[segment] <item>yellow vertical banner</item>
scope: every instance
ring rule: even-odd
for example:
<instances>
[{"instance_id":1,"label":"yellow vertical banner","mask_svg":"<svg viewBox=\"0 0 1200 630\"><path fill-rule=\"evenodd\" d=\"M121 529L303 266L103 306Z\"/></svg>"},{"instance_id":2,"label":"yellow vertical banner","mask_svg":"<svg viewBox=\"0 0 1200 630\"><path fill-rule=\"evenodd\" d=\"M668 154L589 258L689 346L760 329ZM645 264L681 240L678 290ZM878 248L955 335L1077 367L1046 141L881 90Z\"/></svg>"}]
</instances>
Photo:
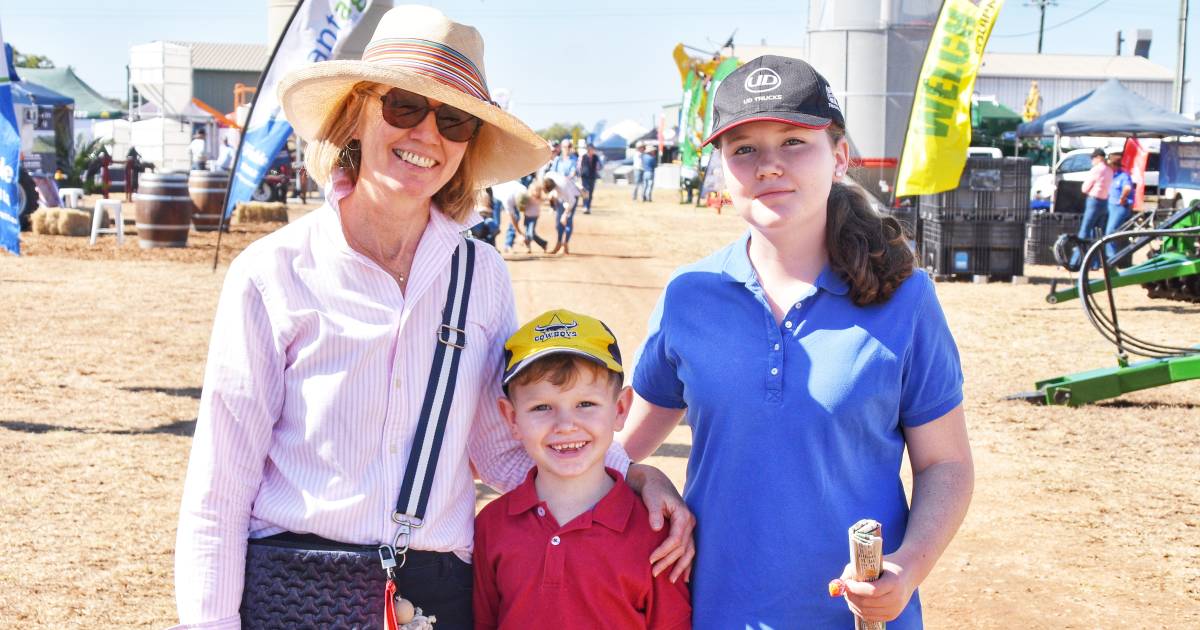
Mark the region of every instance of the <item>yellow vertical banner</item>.
<instances>
[{"instance_id":1,"label":"yellow vertical banner","mask_svg":"<svg viewBox=\"0 0 1200 630\"><path fill-rule=\"evenodd\" d=\"M956 188L966 161L966 152L971 140L971 98L982 57L1003 0L945 0L931 38L918 80L903 149L897 173L896 196L907 196L940 192Z\"/></svg>"}]
</instances>

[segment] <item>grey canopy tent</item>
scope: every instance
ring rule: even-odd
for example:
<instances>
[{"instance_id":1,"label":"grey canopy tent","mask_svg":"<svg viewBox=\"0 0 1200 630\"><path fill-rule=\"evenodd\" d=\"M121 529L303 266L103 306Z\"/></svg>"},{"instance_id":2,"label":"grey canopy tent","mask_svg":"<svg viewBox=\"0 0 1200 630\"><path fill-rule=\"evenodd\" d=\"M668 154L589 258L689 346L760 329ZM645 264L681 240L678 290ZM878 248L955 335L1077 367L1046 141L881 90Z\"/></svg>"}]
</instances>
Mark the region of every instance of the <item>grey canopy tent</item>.
<instances>
[{"instance_id":1,"label":"grey canopy tent","mask_svg":"<svg viewBox=\"0 0 1200 630\"><path fill-rule=\"evenodd\" d=\"M1156 137L1200 135L1200 123L1159 106L1128 89L1115 79L1110 79L1092 91L1029 122L1019 125L1016 133L1018 137L1054 137L1054 157L1051 171L1056 174L1060 158L1060 136L1089 136Z\"/></svg>"},{"instance_id":2,"label":"grey canopy tent","mask_svg":"<svg viewBox=\"0 0 1200 630\"><path fill-rule=\"evenodd\" d=\"M1017 128L1017 137L1068 136L1121 136L1154 137L1200 135L1200 123L1159 106L1131 91L1115 79L1110 79L1096 89Z\"/></svg>"}]
</instances>

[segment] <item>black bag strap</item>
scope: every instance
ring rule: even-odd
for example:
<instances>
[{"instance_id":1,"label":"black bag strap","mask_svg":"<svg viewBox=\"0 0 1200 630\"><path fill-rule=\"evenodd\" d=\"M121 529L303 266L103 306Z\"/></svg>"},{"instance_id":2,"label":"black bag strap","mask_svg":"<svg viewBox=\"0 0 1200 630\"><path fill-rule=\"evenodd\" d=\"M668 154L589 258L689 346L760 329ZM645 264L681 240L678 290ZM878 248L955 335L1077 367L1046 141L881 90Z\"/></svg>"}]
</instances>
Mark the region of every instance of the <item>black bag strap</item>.
<instances>
[{"instance_id":1,"label":"black bag strap","mask_svg":"<svg viewBox=\"0 0 1200 630\"><path fill-rule=\"evenodd\" d=\"M437 343L424 399L408 463L393 517L400 515L422 520L426 510L453 398L462 351L467 341L465 327L474 267L474 243L465 237L458 245L451 262L451 276L441 325L437 333Z\"/></svg>"},{"instance_id":2,"label":"black bag strap","mask_svg":"<svg viewBox=\"0 0 1200 630\"><path fill-rule=\"evenodd\" d=\"M464 238L456 248L451 261L451 275L441 324L436 333L437 341L430 375L401 489L391 519L399 526L392 545L380 545L380 557L390 576L393 567L397 567L396 556L401 556L399 566L403 565L403 556L408 550L408 537L412 527L422 527L453 398L462 352L467 342L465 327L475 260L474 241Z\"/></svg>"}]
</instances>

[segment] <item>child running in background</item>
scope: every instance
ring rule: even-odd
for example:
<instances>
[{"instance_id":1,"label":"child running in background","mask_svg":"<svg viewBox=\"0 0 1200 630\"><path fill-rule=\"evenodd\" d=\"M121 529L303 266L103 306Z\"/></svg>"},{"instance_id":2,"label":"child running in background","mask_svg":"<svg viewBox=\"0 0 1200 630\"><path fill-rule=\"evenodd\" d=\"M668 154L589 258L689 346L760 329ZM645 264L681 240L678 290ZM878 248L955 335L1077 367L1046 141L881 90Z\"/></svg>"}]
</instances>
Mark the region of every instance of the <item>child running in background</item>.
<instances>
[{"instance_id":1,"label":"child running in background","mask_svg":"<svg viewBox=\"0 0 1200 630\"><path fill-rule=\"evenodd\" d=\"M470 232L473 238L495 246L495 241L499 232L500 204L493 199L491 187L478 191L476 201L476 211L480 216L482 220L471 228Z\"/></svg>"},{"instance_id":2,"label":"child running in background","mask_svg":"<svg viewBox=\"0 0 1200 630\"><path fill-rule=\"evenodd\" d=\"M510 254L518 233L523 234L527 252L531 251L530 242L536 242L545 252L548 242L536 235L536 225L541 205L546 201L548 192L553 190L553 184L548 188L542 179L536 178L528 185L515 180L493 186L493 198L501 204L508 221L508 226L502 251Z\"/></svg>"},{"instance_id":3,"label":"child running in background","mask_svg":"<svg viewBox=\"0 0 1200 630\"><path fill-rule=\"evenodd\" d=\"M506 393L498 402L501 413L536 465L522 484L485 507L476 518L474 558L475 628L552 628L556 630L615 628L690 629L689 590L682 579L672 583L665 572L655 578L646 559L667 535L650 529L647 511L617 471L603 465L606 452L629 411L632 390L624 386L620 351L612 331L599 320L561 309L542 314L513 334L505 344L504 386Z\"/></svg>"},{"instance_id":4,"label":"child running in background","mask_svg":"<svg viewBox=\"0 0 1200 630\"><path fill-rule=\"evenodd\" d=\"M553 171L549 171L543 175L545 181L555 184L548 195L555 211L556 244L550 253L555 254L561 250L564 255L569 254L569 244L573 231L573 221L580 196L580 190L571 178Z\"/></svg>"}]
</instances>

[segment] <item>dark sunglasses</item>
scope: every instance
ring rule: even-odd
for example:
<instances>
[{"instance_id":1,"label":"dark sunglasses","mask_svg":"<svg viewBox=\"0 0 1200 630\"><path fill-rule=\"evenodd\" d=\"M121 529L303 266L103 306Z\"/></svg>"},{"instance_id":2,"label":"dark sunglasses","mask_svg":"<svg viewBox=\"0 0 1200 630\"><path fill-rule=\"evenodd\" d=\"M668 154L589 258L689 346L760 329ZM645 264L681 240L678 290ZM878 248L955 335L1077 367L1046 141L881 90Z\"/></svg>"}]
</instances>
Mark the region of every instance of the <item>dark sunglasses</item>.
<instances>
[{"instance_id":1,"label":"dark sunglasses","mask_svg":"<svg viewBox=\"0 0 1200 630\"><path fill-rule=\"evenodd\" d=\"M446 139L453 142L465 142L473 138L482 125L482 121L475 116L446 104L431 108L427 97L398 88L393 88L381 97L383 118L388 124L401 129L410 129L420 124L431 111L434 113L436 126L441 135Z\"/></svg>"}]
</instances>

